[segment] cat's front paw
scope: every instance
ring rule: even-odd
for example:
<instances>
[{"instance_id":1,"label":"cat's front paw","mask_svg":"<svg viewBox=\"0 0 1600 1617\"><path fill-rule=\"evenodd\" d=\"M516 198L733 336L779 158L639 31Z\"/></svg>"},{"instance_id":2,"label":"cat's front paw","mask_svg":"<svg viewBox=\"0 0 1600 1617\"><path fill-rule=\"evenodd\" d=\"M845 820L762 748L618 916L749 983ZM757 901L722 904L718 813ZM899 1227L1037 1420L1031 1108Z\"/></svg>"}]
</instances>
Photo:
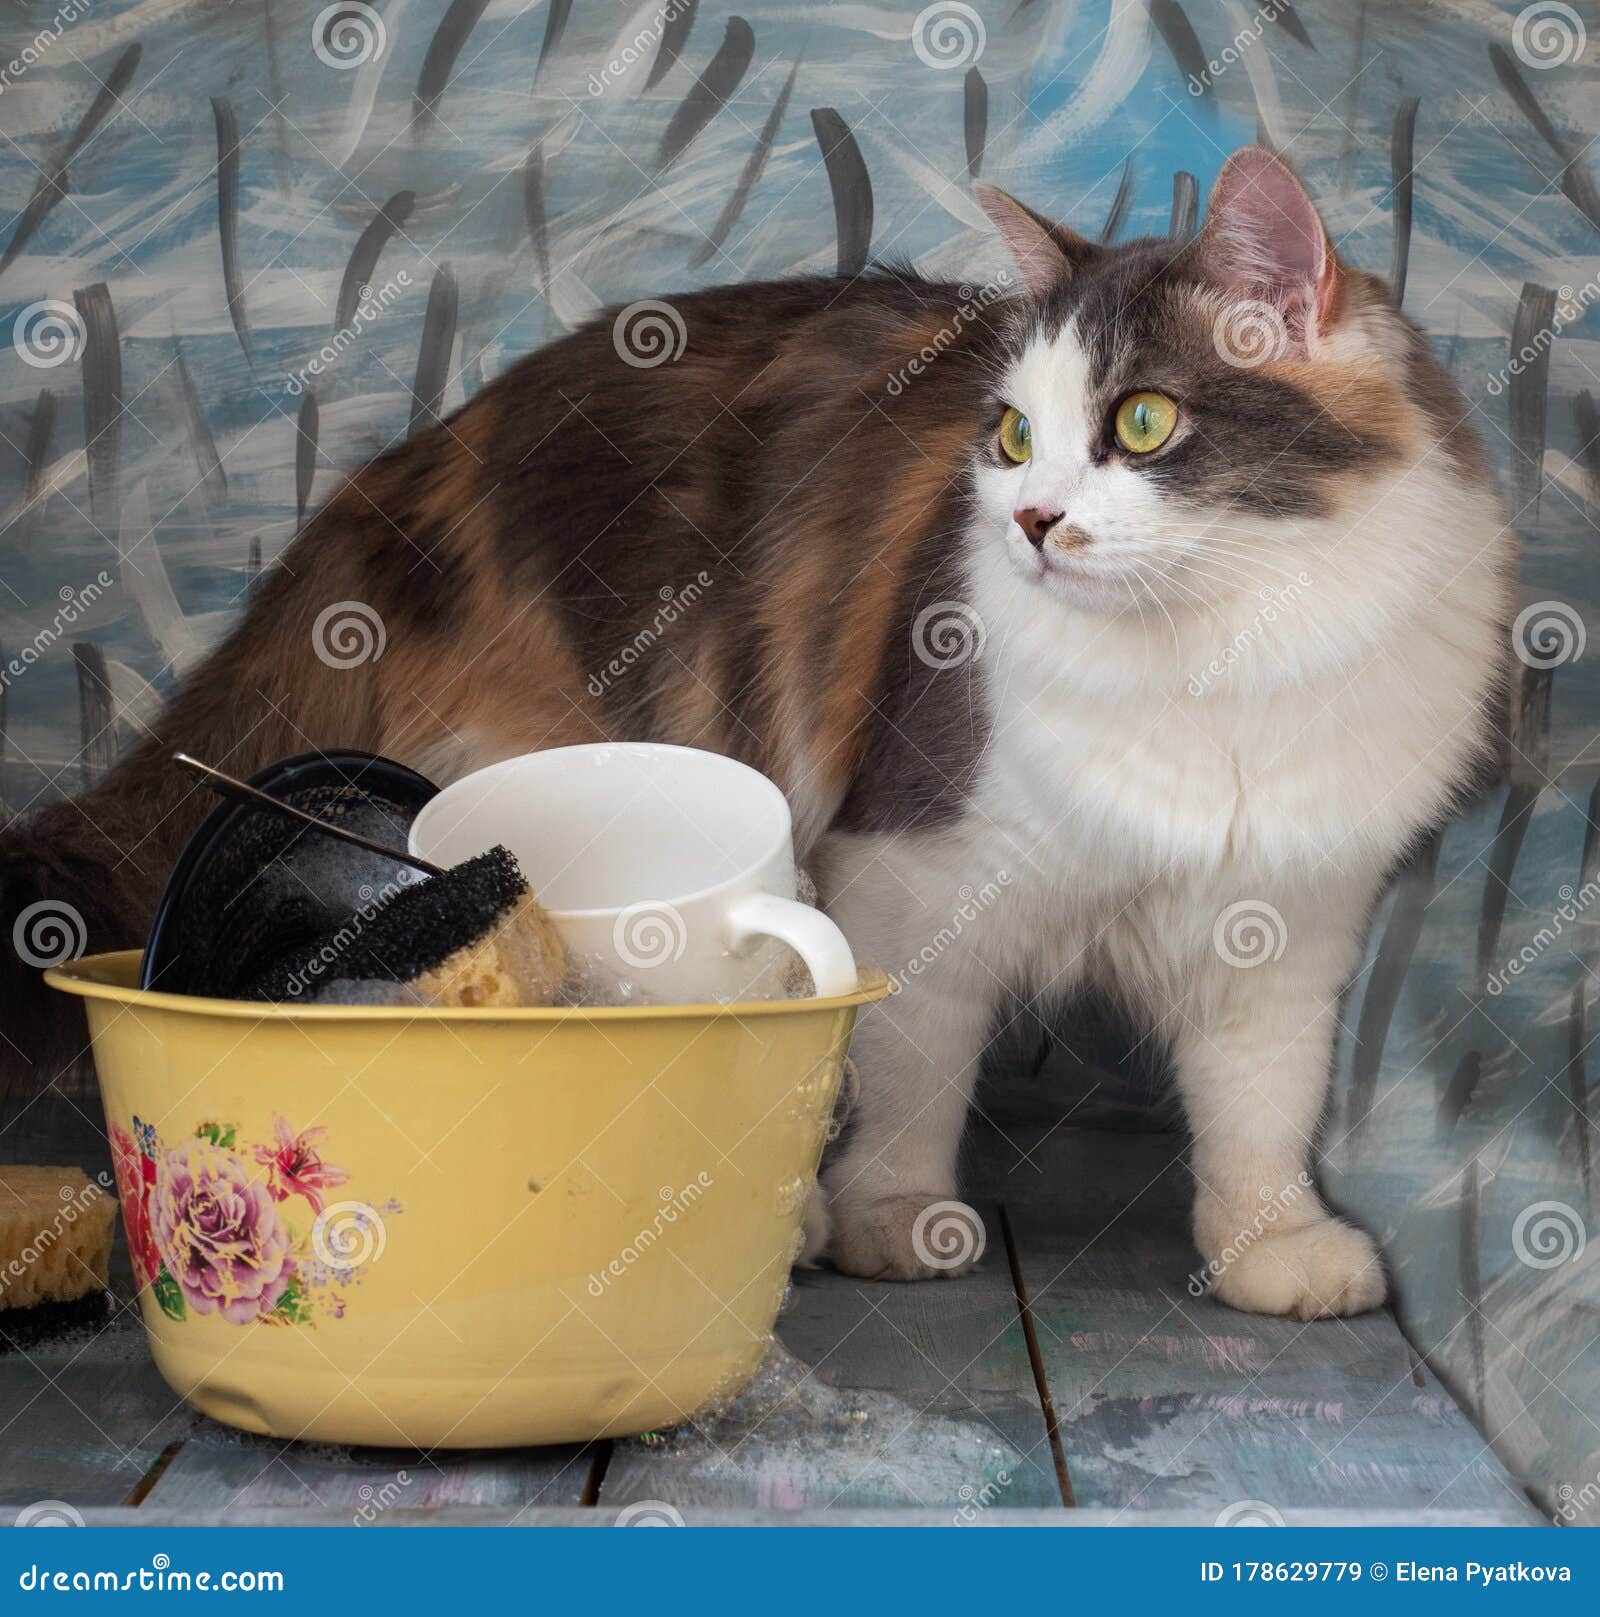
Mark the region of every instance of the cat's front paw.
<instances>
[{"instance_id":1,"label":"cat's front paw","mask_svg":"<svg viewBox=\"0 0 1600 1617\"><path fill-rule=\"evenodd\" d=\"M1297 1229L1264 1237L1228 1256L1212 1289L1218 1300L1243 1311L1308 1320L1362 1313L1382 1304L1387 1291L1379 1250L1368 1235L1331 1216Z\"/></svg>"},{"instance_id":2,"label":"cat's front paw","mask_svg":"<svg viewBox=\"0 0 1600 1617\"><path fill-rule=\"evenodd\" d=\"M987 1231L978 1213L964 1202L925 1193L834 1205L831 1253L835 1266L844 1273L866 1279L903 1281L956 1277L972 1267L987 1246Z\"/></svg>"}]
</instances>

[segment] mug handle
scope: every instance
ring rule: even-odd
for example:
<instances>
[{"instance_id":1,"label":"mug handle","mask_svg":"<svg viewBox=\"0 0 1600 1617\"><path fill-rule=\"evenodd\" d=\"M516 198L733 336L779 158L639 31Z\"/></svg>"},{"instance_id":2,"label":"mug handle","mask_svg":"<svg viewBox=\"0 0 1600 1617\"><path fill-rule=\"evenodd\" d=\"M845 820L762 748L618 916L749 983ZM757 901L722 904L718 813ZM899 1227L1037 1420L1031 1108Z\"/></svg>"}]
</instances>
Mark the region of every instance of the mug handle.
<instances>
[{"instance_id":1,"label":"mug handle","mask_svg":"<svg viewBox=\"0 0 1600 1617\"><path fill-rule=\"evenodd\" d=\"M817 997L828 998L853 993L858 985L858 972L850 946L838 926L822 912L796 900L760 891L736 899L727 914L726 923L732 948L738 954L759 937L776 937L798 953L810 971Z\"/></svg>"}]
</instances>

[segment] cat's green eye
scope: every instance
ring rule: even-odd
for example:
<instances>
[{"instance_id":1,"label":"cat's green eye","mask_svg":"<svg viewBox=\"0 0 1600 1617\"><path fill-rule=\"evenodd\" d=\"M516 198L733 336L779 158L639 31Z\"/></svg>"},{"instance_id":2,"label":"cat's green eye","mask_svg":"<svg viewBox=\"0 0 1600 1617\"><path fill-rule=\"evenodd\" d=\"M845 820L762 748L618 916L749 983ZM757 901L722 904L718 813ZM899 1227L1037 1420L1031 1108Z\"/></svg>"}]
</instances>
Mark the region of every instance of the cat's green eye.
<instances>
[{"instance_id":1,"label":"cat's green eye","mask_svg":"<svg viewBox=\"0 0 1600 1617\"><path fill-rule=\"evenodd\" d=\"M1134 454L1146 454L1158 448L1169 439L1177 423L1178 406L1165 395L1146 391L1130 395L1118 406L1114 422L1115 436L1122 448Z\"/></svg>"},{"instance_id":2,"label":"cat's green eye","mask_svg":"<svg viewBox=\"0 0 1600 1617\"><path fill-rule=\"evenodd\" d=\"M1002 452L1011 462L1020 464L1031 458L1031 425L1028 418L1015 408L1007 407L1002 418L999 431L999 441Z\"/></svg>"}]
</instances>

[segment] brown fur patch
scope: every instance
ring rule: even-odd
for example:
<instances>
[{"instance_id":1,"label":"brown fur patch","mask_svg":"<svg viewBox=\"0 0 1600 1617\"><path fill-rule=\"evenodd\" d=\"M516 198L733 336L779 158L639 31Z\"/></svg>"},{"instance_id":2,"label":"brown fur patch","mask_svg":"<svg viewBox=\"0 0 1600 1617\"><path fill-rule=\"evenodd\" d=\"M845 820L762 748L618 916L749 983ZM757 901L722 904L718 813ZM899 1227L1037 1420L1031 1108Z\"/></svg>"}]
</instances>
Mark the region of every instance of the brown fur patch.
<instances>
[{"instance_id":1,"label":"brown fur patch","mask_svg":"<svg viewBox=\"0 0 1600 1617\"><path fill-rule=\"evenodd\" d=\"M1312 400L1328 419L1338 423L1358 441L1386 439L1402 447L1410 436L1416 412L1388 365L1375 361L1365 364L1330 363L1324 360L1301 361L1279 360L1262 364L1260 374L1286 382Z\"/></svg>"}]
</instances>

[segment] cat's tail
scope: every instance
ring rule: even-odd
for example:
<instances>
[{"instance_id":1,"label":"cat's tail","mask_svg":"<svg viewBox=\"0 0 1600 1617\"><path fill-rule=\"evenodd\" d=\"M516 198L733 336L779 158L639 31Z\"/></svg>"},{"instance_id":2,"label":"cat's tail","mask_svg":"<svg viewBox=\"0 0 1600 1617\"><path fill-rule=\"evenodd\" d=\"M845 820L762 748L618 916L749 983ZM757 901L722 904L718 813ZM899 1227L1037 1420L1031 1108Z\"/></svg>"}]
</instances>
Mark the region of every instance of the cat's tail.
<instances>
[{"instance_id":1,"label":"cat's tail","mask_svg":"<svg viewBox=\"0 0 1600 1617\"><path fill-rule=\"evenodd\" d=\"M229 637L185 679L144 736L88 792L12 819L0 832L0 1094L34 1091L58 1078L88 1047L80 1001L46 987L42 970L66 958L142 945L167 876L185 842L217 799L170 759L180 749L241 778L282 756L335 747L376 748L371 681L364 670L314 656L304 583L283 568L262 576L249 610Z\"/></svg>"}]
</instances>

